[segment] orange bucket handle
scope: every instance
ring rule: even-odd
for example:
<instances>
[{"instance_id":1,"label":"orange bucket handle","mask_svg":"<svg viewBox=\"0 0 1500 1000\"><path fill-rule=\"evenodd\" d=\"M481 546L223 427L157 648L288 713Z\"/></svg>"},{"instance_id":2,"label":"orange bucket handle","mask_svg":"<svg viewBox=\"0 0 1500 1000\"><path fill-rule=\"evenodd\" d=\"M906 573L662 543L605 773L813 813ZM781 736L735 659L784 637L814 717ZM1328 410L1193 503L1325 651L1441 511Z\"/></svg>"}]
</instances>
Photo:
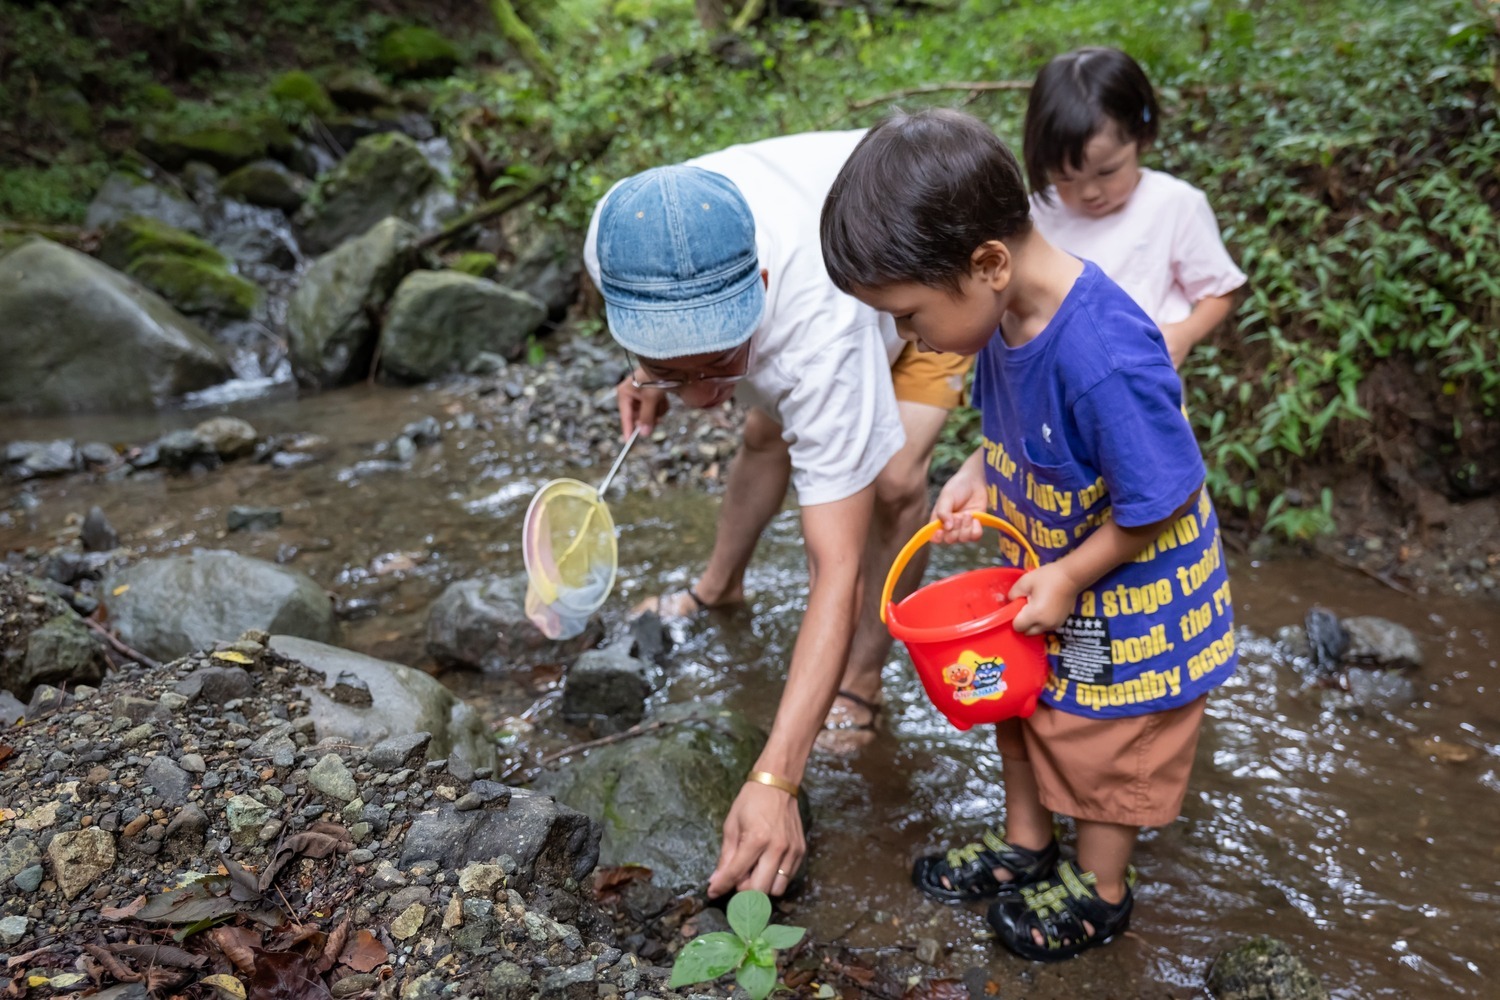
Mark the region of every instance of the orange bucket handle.
<instances>
[{"instance_id":1,"label":"orange bucket handle","mask_svg":"<svg viewBox=\"0 0 1500 1000\"><path fill-rule=\"evenodd\" d=\"M893 563L885 581L878 611L883 624L887 622L887 610L898 579L918 549L929 542L936 533L944 528L941 520L934 520L918 530L899 552ZM984 511L973 511L970 515L982 525L994 528L1011 537L1021 545L1027 558L1028 570L1039 567L1039 560L1033 548L1021 532L1008 521Z\"/></svg>"}]
</instances>

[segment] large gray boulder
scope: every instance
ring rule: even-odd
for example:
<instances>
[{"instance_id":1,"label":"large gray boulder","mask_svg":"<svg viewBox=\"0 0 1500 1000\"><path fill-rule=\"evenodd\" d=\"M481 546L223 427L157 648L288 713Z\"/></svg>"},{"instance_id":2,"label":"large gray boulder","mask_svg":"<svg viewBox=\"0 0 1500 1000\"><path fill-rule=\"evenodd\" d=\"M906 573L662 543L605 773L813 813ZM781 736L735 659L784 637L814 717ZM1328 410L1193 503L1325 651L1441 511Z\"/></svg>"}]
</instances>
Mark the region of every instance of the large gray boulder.
<instances>
[{"instance_id":1,"label":"large gray boulder","mask_svg":"<svg viewBox=\"0 0 1500 1000\"><path fill-rule=\"evenodd\" d=\"M492 576L454 582L437 598L428 614L427 651L444 666L478 668L497 671L568 662L600 643L605 632L597 617L591 619L582 634L569 640L551 641L527 618L524 608L526 581L524 574L508 577Z\"/></svg>"},{"instance_id":2,"label":"large gray boulder","mask_svg":"<svg viewBox=\"0 0 1500 1000\"><path fill-rule=\"evenodd\" d=\"M248 630L285 633L322 641L332 640L338 633L331 600L320 586L304 575L269 562L224 551L203 550L187 556L145 560L119 571L105 585L110 619L125 643L163 662L222 641L232 640Z\"/></svg>"},{"instance_id":3,"label":"large gray boulder","mask_svg":"<svg viewBox=\"0 0 1500 1000\"><path fill-rule=\"evenodd\" d=\"M399 378L420 381L463 372L479 354L486 352L513 359L520 355L528 338L546 317L546 308L529 294L459 272L418 270L406 276L395 291L379 342L382 369Z\"/></svg>"},{"instance_id":4,"label":"large gray boulder","mask_svg":"<svg viewBox=\"0 0 1500 1000\"><path fill-rule=\"evenodd\" d=\"M106 228L128 218L137 216L153 219L175 228L202 235L206 230L205 220L198 207L184 195L157 185L135 174L116 171L108 177L90 204L85 217L85 227L92 229Z\"/></svg>"},{"instance_id":5,"label":"large gray boulder","mask_svg":"<svg viewBox=\"0 0 1500 1000\"><path fill-rule=\"evenodd\" d=\"M326 683L319 689L303 688L319 739L338 737L369 748L393 738L424 732L432 737L425 745L427 759L442 759L457 754L475 767L496 767L495 749L480 715L430 675L396 663L289 635L274 635L270 647L279 654L297 660L325 677Z\"/></svg>"},{"instance_id":6,"label":"large gray boulder","mask_svg":"<svg viewBox=\"0 0 1500 1000\"><path fill-rule=\"evenodd\" d=\"M175 311L166 301L118 272L81 253L43 239L27 241L0 258L0 382L0 404L41 412L152 407L229 379L232 373L228 359L198 326Z\"/></svg>"},{"instance_id":7,"label":"large gray boulder","mask_svg":"<svg viewBox=\"0 0 1500 1000\"><path fill-rule=\"evenodd\" d=\"M393 289L410 268L417 231L412 225L395 218L384 218L362 237L349 241L314 261L288 302L287 324L293 365L305 378L323 385L333 385L366 375L378 336L371 317L379 313Z\"/></svg>"},{"instance_id":8,"label":"large gray boulder","mask_svg":"<svg viewBox=\"0 0 1500 1000\"><path fill-rule=\"evenodd\" d=\"M320 181L313 195L298 216L305 247L317 253L363 233L389 215L414 220L421 215L421 202L441 182L441 175L411 138L398 132L386 132L361 139L338 166Z\"/></svg>"},{"instance_id":9,"label":"large gray boulder","mask_svg":"<svg viewBox=\"0 0 1500 1000\"><path fill-rule=\"evenodd\" d=\"M764 735L738 713L680 704L667 709L658 717L675 723L622 742L597 748L562 770L544 773L532 785L601 823L600 865L642 864L654 872L653 884L667 888L703 886L715 867L724 820L764 742Z\"/></svg>"}]
</instances>

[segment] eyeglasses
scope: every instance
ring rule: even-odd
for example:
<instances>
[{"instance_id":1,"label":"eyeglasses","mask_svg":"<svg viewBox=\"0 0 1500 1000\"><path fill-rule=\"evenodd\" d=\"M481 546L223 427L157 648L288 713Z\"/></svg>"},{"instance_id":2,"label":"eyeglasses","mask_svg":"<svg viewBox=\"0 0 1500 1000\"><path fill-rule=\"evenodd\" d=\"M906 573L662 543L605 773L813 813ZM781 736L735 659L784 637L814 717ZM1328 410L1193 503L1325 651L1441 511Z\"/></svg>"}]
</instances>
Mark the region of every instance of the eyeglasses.
<instances>
[{"instance_id":1,"label":"eyeglasses","mask_svg":"<svg viewBox=\"0 0 1500 1000\"><path fill-rule=\"evenodd\" d=\"M634 366L631 378L633 387L663 390L673 390L699 383L712 386L719 386L737 383L745 379L749 373L752 341L747 341L742 348L736 348L726 361L707 366L709 369L738 367L738 371L683 372L657 377L638 357L626 352ZM635 378L634 370L644 373L649 377L643 380Z\"/></svg>"}]
</instances>

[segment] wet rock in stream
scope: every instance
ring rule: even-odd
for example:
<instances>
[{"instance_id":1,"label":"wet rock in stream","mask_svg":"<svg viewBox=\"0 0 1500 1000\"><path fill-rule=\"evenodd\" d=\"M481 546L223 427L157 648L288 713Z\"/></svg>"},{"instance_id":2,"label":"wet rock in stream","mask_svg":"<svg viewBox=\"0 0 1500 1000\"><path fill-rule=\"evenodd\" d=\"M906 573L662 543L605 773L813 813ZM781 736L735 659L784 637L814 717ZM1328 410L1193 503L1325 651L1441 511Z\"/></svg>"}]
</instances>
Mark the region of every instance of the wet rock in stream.
<instances>
[{"instance_id":1,"label":"wet rock in stream","mask_svg":"<svg viewBox=\"0 0 1500 1000\"><path fill-rule=\"evenodd\" d=\"M1215 1000L1328 1000L1329 994L1318 979L1284 942L1263 936L1221 953L1210 968L1207 979L1208 990Z\"/></svg>"}]
</instances>

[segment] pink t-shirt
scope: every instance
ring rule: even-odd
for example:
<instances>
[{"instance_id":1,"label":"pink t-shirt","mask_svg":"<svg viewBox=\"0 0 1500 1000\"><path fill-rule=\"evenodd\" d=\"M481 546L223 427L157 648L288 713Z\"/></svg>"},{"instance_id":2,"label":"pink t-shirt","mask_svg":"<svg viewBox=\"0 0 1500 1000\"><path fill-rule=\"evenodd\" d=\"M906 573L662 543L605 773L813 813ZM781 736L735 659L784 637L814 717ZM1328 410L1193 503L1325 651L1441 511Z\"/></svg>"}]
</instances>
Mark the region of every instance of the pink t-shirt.
<instances>
[{"instance_id":1,"label":"pink t-shirt","mask_svg":"<svg viewBox=\"0 0 1500 1000\"><path fill-rule=\"evenodd\" d=\"M1217 221L1204 194L1195 187L1168 174L1143 168L1140 182L1122 209L1102 218L1085 217L1066 209L1052 188L1050 206L1034 194L1031 199L1032 218L1040 233L1051 243L1080 258L1093 261L1137 302L1158 325L1182 321L1200 299L1229 293L1244 284L1247 276L1234 264L1222 242Z\"/></svg>"}]
</instances>

